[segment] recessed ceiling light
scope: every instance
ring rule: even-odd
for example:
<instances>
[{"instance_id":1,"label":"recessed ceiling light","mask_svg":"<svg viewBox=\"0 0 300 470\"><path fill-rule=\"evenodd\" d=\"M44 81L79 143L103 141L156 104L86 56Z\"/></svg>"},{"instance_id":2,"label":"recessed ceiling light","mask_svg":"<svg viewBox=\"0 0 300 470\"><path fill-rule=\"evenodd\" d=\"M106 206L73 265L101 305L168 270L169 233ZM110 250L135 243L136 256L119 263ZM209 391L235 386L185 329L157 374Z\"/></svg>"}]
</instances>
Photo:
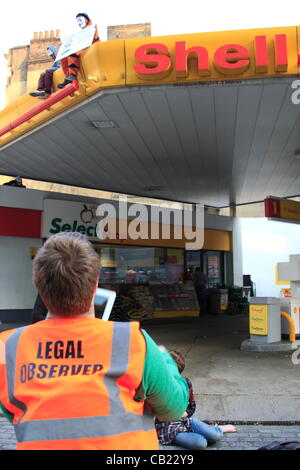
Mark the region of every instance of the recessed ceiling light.
<instances>
[{"instance_id":1,"label":"recessed ceiling light","mask_svg":"<svg viewBox=\"0 0 300 470\"><path fill-rule=\"evenodd\" d=\"M116 128L117 126L115 122L114 121L110 121L106 120L108 121L91 121L90 124L95 128Z\"/></svg>"}]
</instances>

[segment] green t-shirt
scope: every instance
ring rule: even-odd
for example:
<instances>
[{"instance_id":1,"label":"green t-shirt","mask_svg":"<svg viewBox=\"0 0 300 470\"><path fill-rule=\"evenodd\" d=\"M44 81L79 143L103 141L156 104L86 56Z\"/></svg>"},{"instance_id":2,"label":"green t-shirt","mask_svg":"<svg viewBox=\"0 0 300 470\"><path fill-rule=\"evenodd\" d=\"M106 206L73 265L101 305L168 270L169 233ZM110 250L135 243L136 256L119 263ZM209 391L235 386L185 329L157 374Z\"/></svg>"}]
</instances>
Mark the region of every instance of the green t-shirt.
<instances>
[{"instance_id":1,"label":"green t-shirt","mask_svg":"<svg viewBox=\"0 0 300 470\"><path fill-rule=\"evenodd\" d=\"M141 386L137 392L137 397L146 400L153 410L154 414L162 421L170 421L180 418L185 411L188 405L188 386L186 381L179 373L176 363L167 351L162 351L145 331L141 330L146 340L146 355L142 382Z\"/></svg>"},{"instance_id":2,"label":"green t-shirt","mask_svg":"<svg viewBox=\"0 0 300 470\"><path fill-rule=\"evenodd\" d=\"M162 351L145 331L141 330L146 342L146 352L143 376L141 385L137 391L135 398L137 401L146 400L152 409L154 415L162 421L169 421L179 419L185 411L188 405L188 388L186 380L180 375L176 364L167 351ZM1 408L5 417L11 422L13 422L13 415L0 403Z\"/></svg>"}]
</instances>

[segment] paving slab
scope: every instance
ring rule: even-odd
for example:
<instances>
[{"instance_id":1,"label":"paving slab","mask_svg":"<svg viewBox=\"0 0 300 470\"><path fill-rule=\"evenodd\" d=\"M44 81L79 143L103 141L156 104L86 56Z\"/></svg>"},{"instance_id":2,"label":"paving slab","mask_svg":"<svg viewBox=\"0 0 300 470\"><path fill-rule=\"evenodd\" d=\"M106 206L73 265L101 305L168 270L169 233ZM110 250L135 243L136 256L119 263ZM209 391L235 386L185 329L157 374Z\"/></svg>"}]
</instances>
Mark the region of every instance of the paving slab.
<instances>
[{"instance_id":1,"label":"paving slab","mask_svg":"<svg viewBox=\"0 0 300 470\"><path fill-rule=\"evenodd\" d=\"M293 364L291 358L292 351L274 352L262 352L240 351L241 343L249 337L247 315L208 315L197 319L174 320L146 323L142 326L158 344L162 344L169 349L176 349L186 357L186 368L183 374L192 380L197 403L196 418L213 422L234 422L238 424L238 433L227 435L219 442L213 446L209 446L208 450L253 449L273 440L295 439L300 440L300 389L299 385L300 365ZM0 449L10 449L15 444L13 428L5 419L0 417ZM162 446L162 450L175 449L174 447Z\"/></svg>"},{"instance_id":2,"label":"paving slab","mask_svg":"<svg viewBox=\"0 0 300 470\"><path fill-rule=\"evenodd\" d=\"M300 425L294 426L271 426L237 425L237 433L224 435L222 439L215 444L209 446L204 450L199 452L204 452L208 450L256 450L260 447L273 441L290 440L300 440L298 436L300 435ZM0 416L0 450L15 450L16 441L15 439L13 427L4 417ZM164 446L160 445L160 452L171 451L181 451L186 449L176 446Z\"/></svg>"},{"instance_id":3,"label":"paving slab","mask_svg":"<svg viewBox=\"0 0 300 470\"><path fill-rule=\"evenodd\" d=\"M256 426L240 425L237 428L237 432L224 435L222 439L215 444L209 446L203 451L216 450L256 450L269 443L274 441L295 440L300 440L297 436L299 433L300 426L264 426L260 425ZM182 450L181 447L169 445L171 446L160 446L161 451L178 450Z\"/></svg>"},{"instance_id":4,"label":"paving slab","mask_svg":"<svg viewBox=\"0 0 300 470\"><path fill-rule=\"evenodd\" d=\"M300 422L300 365L293 364L291 358L293 351L257 352L240 350L242 342L249 337L248 328L248 315L208 315L202 318L170 323L143 326L158 344L162 344L169 349L176 349L184 355L186 362L186 368L183 375L191 379L198 404L199 419L219 421L264 422Z\"/></svg>"},{"instance_id":5,"label":"paving slab","mask_svg":"<svg viewBox=\"0 0 300 470\"><path fill-rule=\"evenodd\" d=\"M269 343L257 342L250 339L247 339L241 343L241 350L247 351L258 352L271 352L288 351L297 349L297 347L296 343L285 340L278 342Z\"/></svg>"}]
</instances>

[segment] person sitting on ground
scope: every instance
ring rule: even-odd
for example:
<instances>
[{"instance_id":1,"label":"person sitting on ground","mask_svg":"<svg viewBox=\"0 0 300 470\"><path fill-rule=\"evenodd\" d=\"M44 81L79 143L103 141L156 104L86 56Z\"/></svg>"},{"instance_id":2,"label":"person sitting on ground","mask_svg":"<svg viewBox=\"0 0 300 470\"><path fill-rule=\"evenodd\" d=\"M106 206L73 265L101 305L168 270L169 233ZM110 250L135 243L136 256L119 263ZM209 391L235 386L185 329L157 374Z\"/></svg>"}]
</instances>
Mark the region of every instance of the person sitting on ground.
<instances>
[{"instance_id":1,"label":"person sitting on ground","mask_svg":"<svg viewBox=\"0 0 300 470\"><path fill-rule=\"evenodd\" d=\"M0 333L0 407L7 418L13 422L17 440L17 450L158 450L158 441L153 418L158 415L161 420L176 419L182 415L188 404L188 387L169 354L162 351L145 331L141 330L138 322L125 322L105 321L95 318L94 301L98 285L100 268L98 255L86 237L78 232L64 232L52 235L38 251L33 261L33 281L48 312L46 319L28 326Z\"/></svg>"},{"instance_id":2,"label":"person sitting on ground","mask_svg":"<svg viewBox=\"0 0 300 470\"><path fill-rule=\"evenodd\" d=\"M47 48L47 52L48 56L52 58L54 61L53 65L49 68L42 72L39 78L37 90L29 93L32 97L37 97L41 99L47 98L52 92L53 78L53 73L60 68L60 61L55 61L58 51L55 46L49 45Z\"/></svg>"},{"instance_id":3,"label":"person sitting on ground","mask_svg":"<svg viewBox=\"0 0 300 470\"><path fill-rule=\"evenodd\" d=\"M155 420L155 424L158 435L159 442L164 445L169 445L171 444L180 446L190 450L198 450L205 449L208 445L216 442L222 437L224 433L236 432L236 429L233 425L213 426L199 420L193 417L196 409L196 404L191 381L187 378L184 378L187 382L189 390L189 402L186 411L183 415L180 420L176 421L165 422L158 419ZM169 353L176 363L180 374L182 373L185 367L185 360L181 353L177 351L171 350Z\"/></svg>"},{"instance_id":4,"label":"person sitting on ground","mask_svg":"<svg viewBox=\"0 0 300 470\"><path fill-rule=\"evenodd\" d=\"M58 84L58 88L62 88L70 83L75 80L76 82L80 66L80 55L85 49L66 57L61 59L61 66L65 76L64 82ZM76 16L77 23L82 30L92 25L92 21L86 13L78 13ZM100 40L98 34L97 27L96 27L94 36L92 44Z\"/></svg>"},{"instance_id":5,"label":"person sitting on ground","mask_svg":"<svg viewBox=\"0 0 300 470\"><path fill-rule=\"evenodd\" d=\"M19 187L26 188L26 187L27 186L23 185L22 178L19 176L16 177L16 178L5 183L3 183L3 185Z\"/></svg>"}]
</instances>

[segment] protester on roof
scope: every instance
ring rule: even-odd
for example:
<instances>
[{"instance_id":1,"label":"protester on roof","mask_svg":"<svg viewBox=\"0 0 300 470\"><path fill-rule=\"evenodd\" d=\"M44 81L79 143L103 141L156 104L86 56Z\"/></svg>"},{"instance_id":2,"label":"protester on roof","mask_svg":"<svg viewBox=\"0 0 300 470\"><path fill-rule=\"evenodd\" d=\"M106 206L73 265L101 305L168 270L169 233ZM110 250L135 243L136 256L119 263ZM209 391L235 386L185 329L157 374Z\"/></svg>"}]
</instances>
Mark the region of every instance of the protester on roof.
<instances>
[{"instance_id":1,"label":"protester on roof","mask_svg":"<svg viewBox=\"0 0 300 470\"><path fill-rule=\"evenodd\" d=\"M79 71L80 65L80 54L84 51L82 50L76 53L69 56L61 59L61 66L63 70L65 77L64 82L58 84L58 88L62 88L70 83L75 80L77 80L77 76ZM82 30L92 25L92 22L88 15L84 13L78 13L76 16L77 23ZM94 37L92 43L99 41L98 31L96 26Z\"/></svg>"},{"instance_id":2,"label":"protester on roof","mask_svg":"<svg viewBox=\"0 0 300 470\"><path fill-rule=\"evenodd\" d=\"M48 56L52 58L54 61L53 65L49 68L42 72L39 78L37 89L29 94L34 97L38 97L39 99L43 99L49 96L51 93L53 81L53 72L60 68L60 61L55 61L58 51L58 50L55 46L49 45L47 48L47 52Z\"/></svg>"}]
</instances>

